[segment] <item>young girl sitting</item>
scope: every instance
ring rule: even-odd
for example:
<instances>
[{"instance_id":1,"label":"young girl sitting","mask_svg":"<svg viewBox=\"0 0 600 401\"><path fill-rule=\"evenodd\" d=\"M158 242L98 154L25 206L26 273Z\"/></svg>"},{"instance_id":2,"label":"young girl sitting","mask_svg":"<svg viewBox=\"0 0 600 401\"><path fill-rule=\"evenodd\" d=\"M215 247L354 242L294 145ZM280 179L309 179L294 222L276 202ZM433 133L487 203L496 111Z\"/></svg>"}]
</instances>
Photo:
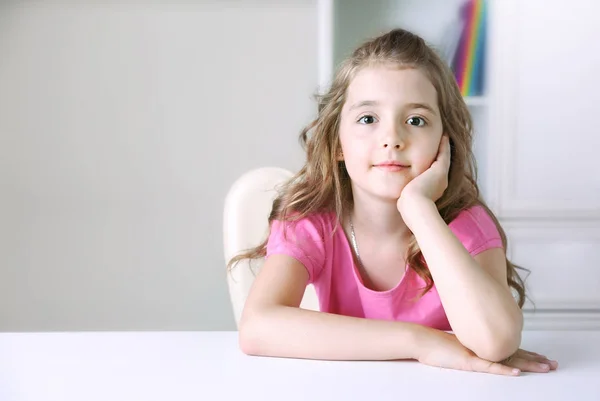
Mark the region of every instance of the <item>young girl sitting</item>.
<instances>
[{"instance_id":1,"label":"young girl sitting","mask_svg":"<svg viewBox=\"0 0 600 401\"><path fill-rule=\"evenodd\" d=\"M269 221L271 231L263 244L230 260L229 268L241 259L265 257L265 263L258 273L244 307L239 330L241 350L252 355L337 360L373 360L414 359L432 366L518 376L521 371L546 372L557 368L557 363L537 354L519 349L523 324L524 287L514 265L506 259L506 235L493 214L481 199L475 176L471 117L451 70L419 36L397 28L360 46L340 67L329 91L319 99L318 116L300 135L308 157L305 165L283 188L273 205ZM307 284L313 284L319 299L320 312L298 308Z\"/></svg>"}]
</instances>

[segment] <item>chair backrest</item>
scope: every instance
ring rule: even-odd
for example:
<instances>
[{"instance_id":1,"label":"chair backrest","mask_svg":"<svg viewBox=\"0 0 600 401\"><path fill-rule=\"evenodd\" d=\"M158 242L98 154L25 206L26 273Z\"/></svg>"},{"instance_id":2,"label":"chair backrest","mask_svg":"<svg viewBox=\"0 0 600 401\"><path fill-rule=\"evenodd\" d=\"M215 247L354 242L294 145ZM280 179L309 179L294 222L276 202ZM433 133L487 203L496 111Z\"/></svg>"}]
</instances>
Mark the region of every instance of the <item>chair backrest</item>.
<instances>
[{"instance_id":1,"label":"chair backrest","mask_svg":"<svg viewBox=\"0 0 600 401\"><path fill-rule=\"evenodd\" d=\"M268 218L271 212L273 202L277 194L276 187L291 178L293 174L289 171L278 167L263 167L245 173L235 181L225 197L223 230L224 250L226 265L232 257L241 252L258 245L266 239L268 234ZM250 261L244 260L239 262L232 270L227 272L227 280L230 298L233 309L235 321L238 326L243 308L254 279L264 262L264 257ZM309 285L306 290L300 307L306 309L319 310L316 293L313 286Z\"/></svg>"}]
</instances>

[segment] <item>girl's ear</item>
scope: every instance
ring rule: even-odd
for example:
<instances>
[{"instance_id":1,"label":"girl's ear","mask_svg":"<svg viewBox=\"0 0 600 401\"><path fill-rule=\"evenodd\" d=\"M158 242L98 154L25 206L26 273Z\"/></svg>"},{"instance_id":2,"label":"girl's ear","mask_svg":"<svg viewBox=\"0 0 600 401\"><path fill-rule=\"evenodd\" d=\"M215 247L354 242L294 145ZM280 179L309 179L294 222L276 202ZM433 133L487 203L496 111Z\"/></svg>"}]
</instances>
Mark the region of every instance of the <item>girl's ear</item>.
<instances>
[{"instance_id":1,"label":"girl's ear","mask_svg":"<svg viewBox=\"0 0 600 401\"><path fill-rule=\"evenodd\" d=\"M344 161L344 157L343 152L341 148L339 148L339 151L338 149L336 160L339 161Z\"/></svg>"}]
</instances>

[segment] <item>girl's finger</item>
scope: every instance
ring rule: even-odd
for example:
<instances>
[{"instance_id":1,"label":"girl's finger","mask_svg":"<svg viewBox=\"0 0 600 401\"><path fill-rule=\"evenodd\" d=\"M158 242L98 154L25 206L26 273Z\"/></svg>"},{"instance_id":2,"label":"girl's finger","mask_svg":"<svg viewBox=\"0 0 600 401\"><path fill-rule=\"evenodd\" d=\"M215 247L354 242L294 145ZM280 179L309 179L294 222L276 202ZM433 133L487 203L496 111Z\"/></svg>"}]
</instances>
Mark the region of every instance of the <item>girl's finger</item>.
<instances>
[{"instance_id":1,"label":"girl's finger","mask_svg":"<svg viewBox=\"0 0 600 401\"><path fill-rule=\"evenodd\" d=\"M442 162L443 165L446 171L447 169L448 171L451 160L450 140L448 136L444 135L442 138L438 153L436 157L436 161Z\"/></svg>"},{"instance_id":2,"label":"girl's finger","mask_svg":"<svg viewBox=\"0 0 600 401\"><path fill-rule=\"evenodd\" d=\"M523 351L525 352L519 354L519 357L528 360L533 361L538 363L547 364L549 365L551 370L553 370L557 369L558 365L557 361L550 360L546 356L542 355L533 352Z\"/></svg>"},{"instance_id":3,"label":"girl's finger","mask_svg":"<svg viewBox=\"0 0 600 401\"><path fill-rule=\"evenodd\" d=\"M472 370L477 372L488 373L499 375L517 376L521 373L520 369L511 367L500 363L492 362L482 359L474 357L471 366Z\"/></svg>"},{"instance_id":4,"label":"girl's finger","mask_svg":"<svg viewBox=\"0 0 600 401\"><path fill-rule=\"evenodd\" d=\"M451 153L450 139L449 136L445 135L444 136L445 143L443 149L443 150L446 155L447 156L449 157Z\"/></svg>"},{"instance_id":5,"label":"girl's finger","mask_svg":"<svg viewBox=\"0 0 600 401\"><path fill-rule=\"evenodd\" d=\"M558 367L558 362L556 361L550 360L546 358L540 358L535 360L536 363L545 364L549 366L550 368L550 370L556 370Z\"/></svg>"},{"instance_id":6,"label":"girl's finger","mask_svg":"<svg viewBox=\"0 0 600 401\"><path fill-rule=\"evenodd\" d=\"M546 356L538 353L521 349L520 348L517 352L517 354L522 354L538 357L548 358Z\"/></svg>"},{"instance_id":7,"label":"girl's finger","mask_svg":"<svg viewBox=\"0 0 600 401\"><path fill-rule=\"evenodd\" d=\"M542 361L532 360L519 357L511 360L510 364L514 367L519 369L524 372L528 372L545 373L551 371L552 367L549 363L545 363Z\"/></svg>"}]
</instances>

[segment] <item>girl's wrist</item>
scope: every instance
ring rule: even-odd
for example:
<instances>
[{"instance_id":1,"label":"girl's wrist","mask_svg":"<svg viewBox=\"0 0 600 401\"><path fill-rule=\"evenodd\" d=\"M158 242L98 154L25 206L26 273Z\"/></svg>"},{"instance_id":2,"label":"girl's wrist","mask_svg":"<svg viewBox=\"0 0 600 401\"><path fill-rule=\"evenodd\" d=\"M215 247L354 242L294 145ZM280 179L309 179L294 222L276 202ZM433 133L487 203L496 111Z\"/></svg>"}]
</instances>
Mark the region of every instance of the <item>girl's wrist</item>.
<instances>
[{"instance_id":1,"label":"girl's wrist","mask_svg":"<svg viewBox=\"0 0 600 401\"><path fill-rule=\"evenodd\" d=\"M437 334L436 332L437 330L427 326L423 326L419 325L415 331L413 359L419 360L423 355L425 353L432 348L432 344L436 341L435 339Z\"/></svg>"},{"instance_id":2,"label":"girl's wrist","mask_svg":"<svg viewBox=\"0 0 600 401\"><path fill-rule=\"evenodd\" d=\"M408 196L401 196L397 203L398 210L410 230L414 224L422 219L423 216L433 212L438 213L436 204L430 199L423 196L416 195L412 195Z\"/></svg>"}]
</instances>

